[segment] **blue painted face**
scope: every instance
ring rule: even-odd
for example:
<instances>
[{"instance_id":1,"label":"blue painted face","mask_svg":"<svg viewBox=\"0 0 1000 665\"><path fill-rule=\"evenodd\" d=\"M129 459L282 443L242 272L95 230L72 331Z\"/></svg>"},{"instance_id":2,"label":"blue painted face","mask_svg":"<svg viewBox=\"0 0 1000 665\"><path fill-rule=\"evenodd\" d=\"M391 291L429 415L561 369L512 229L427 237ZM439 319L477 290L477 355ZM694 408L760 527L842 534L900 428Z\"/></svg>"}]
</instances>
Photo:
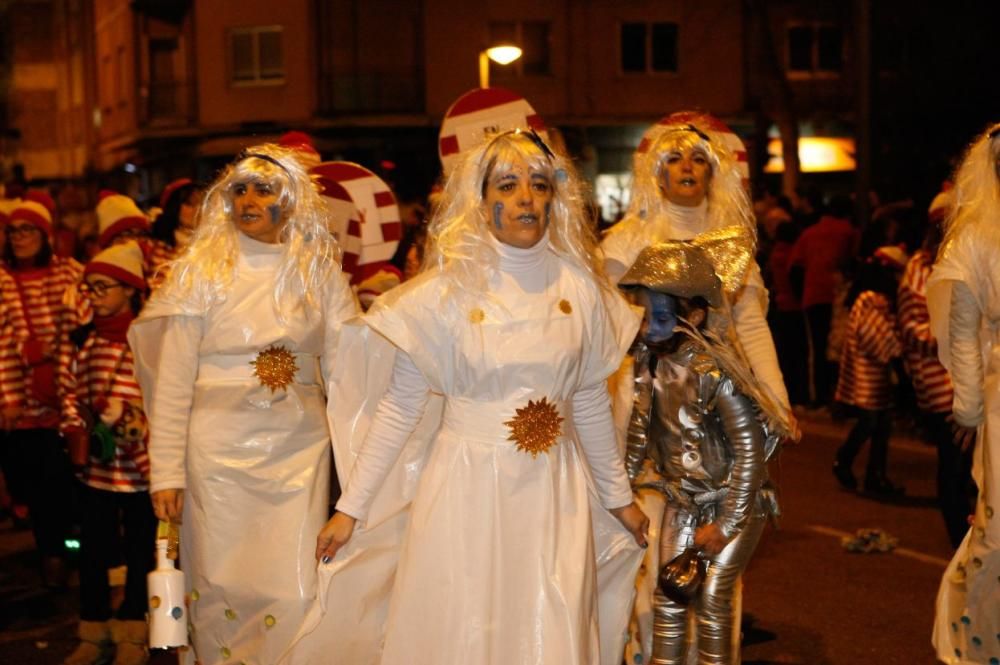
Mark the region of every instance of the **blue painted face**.
<instances>
[{"instance_id":1,"label":"blue painted face","mask_svg":"<svg viewBox=\"0 0 1000 665\"><path fill-rule=\"evenodd\" d=\"M676 299L669 295L647 289L642 287L638 292L638 304L644 308L645 312L642 328L643 341L652 345L665 343L673 337L675 328L678 324L677 307Z\"/></svg>"}]
</instances>

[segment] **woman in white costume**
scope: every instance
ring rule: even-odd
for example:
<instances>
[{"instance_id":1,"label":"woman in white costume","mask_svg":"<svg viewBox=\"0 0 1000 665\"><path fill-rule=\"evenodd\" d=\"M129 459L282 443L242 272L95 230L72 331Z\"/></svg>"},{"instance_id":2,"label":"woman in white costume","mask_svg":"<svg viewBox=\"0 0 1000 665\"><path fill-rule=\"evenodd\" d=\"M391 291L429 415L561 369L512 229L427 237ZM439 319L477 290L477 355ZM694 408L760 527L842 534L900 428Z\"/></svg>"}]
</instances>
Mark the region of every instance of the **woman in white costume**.
<instances>
[{"instance_id":1,"label":"woman in white costume","mask_svg":"<svg viewBox=\"0 0 1000 665\"><path fill-rule=\"evenodd\" d=\"M342 322L356 313L356 304L338 263L338 246L327 230L328 206L290 150L267 144L248 149L231 164L207 192L188 253L173 264L168 281L156 292L129 332L150 425L151 495L159 519L182 522L181 559L188 585L193 655L201 665L220 663L273 664L294 633L316 591L315 565L303 544L312 540L327 516L330 449L323 388Z\"/></svg>"},{"instance_id":2,"label":"woman in white costume","mask_svg":"<svg viewBox=\"0 0 1000 665\"><path fill-rule=\"evenodd\" d=\"M431 392L444 394L444 414L416 490L390 601L381 664L480 665L554 664L595 665L600 662L597 613L597 577L589 475L601 503L644 546L647 520L633 503L621 453L617 448L605 380L616 369L636 333L640 320L606 281L595 259L596 244L583 216L579 181L564 158L553 154L534 132L512 131L497 136L467 153L448 181L439 211L430 225L425 272L379 299L367 313L366 323L398 348L393 373L334 516L317 538L317 556L328 561L364 523L375 496L421 416Z\"/></svg>"},{"instance_id":3,"label":"woman in white costume","mask_svg":"<svg viewBox=\"0 0 1000 665\"><path fill-rule=\"evenodd\" d=\"M659 129L648 149L634 155L631 197L626 217L609 232L602 243L608 275L617 283L645 247L666 240L692 240L709 233L745 235L752 255L741 260L743 268L735 281L727 279L724 289L731 312L735 334L754 372L772 394L773 398L787 409L789 402L770 331L766 322L767 292L752 253L756 243L756 228L752 210L735 157L726 147L722 135L695 121L666 125ZM720 272L729 272L725 266L717 266Z\"/></svg>"},{"instance_id":4,"label":"woman in white costume","mask_svg":"<svg viewBox=\"0 0 1000 665\"><path fill-rule=\"evenodd\" d=\"M973 523L945 572L938 593L933 640L939 660L956 665L1000 663L1000 453L1000 345L997 331L1000 327L1000 125L993 126L972 144L955 176L955 205L947 222L945 242L927 284L928 309L940 359L951 374L954 389L953 410L955 445L968 446L975 436L972 474L979 490Z\"/></svg>"}]
</instances>

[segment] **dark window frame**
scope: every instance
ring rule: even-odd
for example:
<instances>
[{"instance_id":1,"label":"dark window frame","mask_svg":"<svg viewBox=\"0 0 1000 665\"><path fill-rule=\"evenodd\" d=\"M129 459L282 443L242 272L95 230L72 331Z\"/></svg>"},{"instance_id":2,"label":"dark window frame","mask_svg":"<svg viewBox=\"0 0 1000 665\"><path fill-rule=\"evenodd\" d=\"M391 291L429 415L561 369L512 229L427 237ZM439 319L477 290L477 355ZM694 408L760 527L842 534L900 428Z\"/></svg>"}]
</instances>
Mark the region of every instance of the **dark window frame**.
<instances>
[{"instance_id":1,"label":"dark window frame","mask_svg":"<svg viewBox=\"0 0 1000 665\"><path fill-rule=\"evenodd\" d=\"M253 26L230 28L227 35L229 66L228 76L230 87L249 87L278 86L286 84L286 71L284 39L284 25L260 25ZM274 76L265 76L261 61L261 35L277 35L280 49L280 75ZM237 78L236 40L241 37L249 37L252 63L248 70L253 72L253 78Z\"/></svg>"},{"instance_id":2,"label":"dark window frame","mask_svg":"<svg viewBox=\"0 0 1000 665\"><path fill-rule=\"evenodd\" d=\"M675 76L679 74L680 66L680 26L678 22L665 20L623 20L619 22L617 33L618 45L618 69L620 74L626 76ZM659 52L657 48L657 32L669 34L673 42L660 45L668 47ZM639 39L643 42L641 49L632 47L629 54L625 51L627 43L632 44ZM661 60L665 56L669 66L657 66L657 59ZM626 31L641 32L641 37L637 34L632 34L626 39ZM641 65L637 60L641 50ZM626 61L636 59L633 65Z\"/></svg>"}]
</instances>

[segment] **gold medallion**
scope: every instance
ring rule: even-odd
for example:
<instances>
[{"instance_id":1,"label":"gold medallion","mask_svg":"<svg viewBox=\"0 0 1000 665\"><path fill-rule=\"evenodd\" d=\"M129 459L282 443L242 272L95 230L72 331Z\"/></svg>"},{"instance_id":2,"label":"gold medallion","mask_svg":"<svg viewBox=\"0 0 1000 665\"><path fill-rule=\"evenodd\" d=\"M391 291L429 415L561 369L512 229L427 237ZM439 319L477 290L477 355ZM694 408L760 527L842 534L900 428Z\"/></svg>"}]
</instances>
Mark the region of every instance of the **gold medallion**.
<instances>
[{"instance_id":1,"label":"gold medallion","mask_svg":"<svg viewBox=\"0 0 1000 665\"><path fill-rule=\"evenodd\" d=\"M546 396L538 401L529 400L527 406L517 409L515 417L505 423L511 430L511 434L507 439L515 442L518 450L530 453L534 459L541 452L545 452L554 445L561 434L561 424L563 420L555 406L547 401Z\"/></svg>"},{"instance_id":2,"label":"gold medallion","mask_svg":"<svg viewBox=\"0 0 1000 665\"><path fill-rule=\"evenodd\" d=\"M293 354L283 346L272 346L258 353L256 359L249 364L254 367L254 374L259 380L261 385L269 388L273 394L278 388L286 389L293 381L298 368Z\"/></svg>"},{"instance_id":3,"label":"gold medallion","mask_svg":"<svg viewBox=\"0 0 1000 665\"><path fill-rule=\"evenodd\" d=\"M470 322L477 324L482 322L485 318L485 314L483 310L479 308L474 308L470 313L469 318Z\"/></svg>"},{"instance_id":4,"label":"gold medallion","mask_svg":"<svg viewBox=\"0 0 1000 665\"><path fill-rule=\"evenodd\" d=\"M568 314L572 313L572 306L567 300L563 299L559 303L559 308L563 313Z\"/></svg>"}]
</instances>

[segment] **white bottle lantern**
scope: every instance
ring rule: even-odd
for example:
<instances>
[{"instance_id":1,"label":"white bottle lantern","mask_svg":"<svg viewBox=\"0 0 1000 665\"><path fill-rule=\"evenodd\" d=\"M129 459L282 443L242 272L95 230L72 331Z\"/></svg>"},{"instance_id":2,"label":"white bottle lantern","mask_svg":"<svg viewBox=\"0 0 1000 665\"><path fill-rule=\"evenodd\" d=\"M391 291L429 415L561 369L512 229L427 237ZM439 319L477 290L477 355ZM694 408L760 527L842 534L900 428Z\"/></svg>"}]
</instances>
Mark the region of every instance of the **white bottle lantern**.
<instances>
[{"instance_id":1,"label":"white bottle lantern","mask_svg":"<svg viewBox=\"0 0 1000 665\"><path fill-rule=\"evenodd\" d=\"M184 597L185 586L183 573L175 568L174 563L167 555L168 539L163 538L156 540L157 558L157 568L148 574L147 580L149 607L149 647L155 649L163 649L188 645L188 620Z\"/></svg>"}]
</instances>

